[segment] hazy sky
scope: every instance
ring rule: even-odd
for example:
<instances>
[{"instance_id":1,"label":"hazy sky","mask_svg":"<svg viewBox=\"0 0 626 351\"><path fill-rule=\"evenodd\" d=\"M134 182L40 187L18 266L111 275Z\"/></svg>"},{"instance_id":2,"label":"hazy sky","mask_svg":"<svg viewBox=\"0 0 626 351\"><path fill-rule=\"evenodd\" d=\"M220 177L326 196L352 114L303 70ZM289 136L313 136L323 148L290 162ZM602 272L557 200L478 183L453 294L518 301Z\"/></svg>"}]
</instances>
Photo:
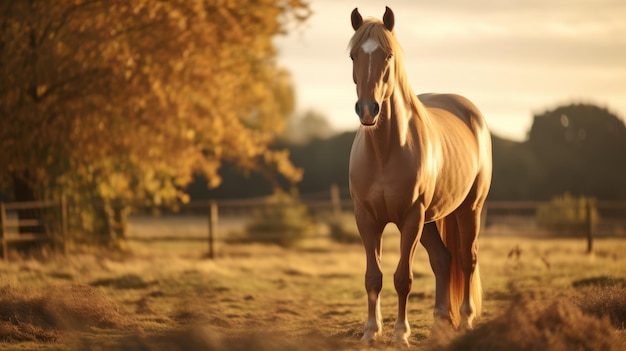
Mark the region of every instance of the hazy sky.
<instances>
[{"instance_id":1,"label":"hazy sky","mask_svg":"<svg viewBox=\"0 0 626 351\"><path fill-rule=\"evenodd\" d=\"M626 0L403 0L371 1L311 0L313 15L303 26L293 30L290 35L276 40L279 51L278 63L291 71L297 91L297 111L315 109L328 117L332 126L339 130L355 130L359 123L353 107L357 98L346 46L353 33L350 23L350 12L357 6L363 17L382 17L386 4L395 12L395 31L403 48L409 80L416 94L427 92L452 92L466 96L480 108L494 133L518 140L525 139L532 122L532 115L571 102L587 102L605 107L622 118L626 118Z\"/></svg>"}]
</instances>

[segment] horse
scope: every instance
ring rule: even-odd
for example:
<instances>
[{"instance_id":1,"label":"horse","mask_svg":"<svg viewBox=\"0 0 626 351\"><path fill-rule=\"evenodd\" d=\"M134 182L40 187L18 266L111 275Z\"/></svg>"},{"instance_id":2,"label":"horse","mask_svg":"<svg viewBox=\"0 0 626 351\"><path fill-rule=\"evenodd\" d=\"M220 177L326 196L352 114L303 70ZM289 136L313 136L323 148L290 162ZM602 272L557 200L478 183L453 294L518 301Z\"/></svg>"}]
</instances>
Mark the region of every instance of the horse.
<instances>
[{"instance_id":1,"label":"horse","mask_svg":"<svg viewBox=\"0 0 626 351\"><path fill-rule=\"evenodd\" d=\"M407 320L407 304L413 281L412 266L418 240L427 251L435 279L436 290L432 336L441 328L461 330L471 329L474 318L481 313L482 295L477 255L481 212L490 187L492 169L490 133L481 112L466 98L453 94L414 94L408 82L400 46L394 32L395 15L387 6L382 21L370 17L364 20L356 7L351 14L351 24L355 31L349 43L350 58L353 62L353 77L358 98L354 109L361 122L350 150L349 173L350 192L354 205L354 215L366 256L365 286L368 304L368 313L362 340L370 343L380 338L382 331L380 296L383 282L381 267L382 232L387 223L394 223L400 231L400 258L394 274L394 285L398 299L398 314L394 329L394 344L409 346L410 326Z\"/></svg>"}]
</instances>

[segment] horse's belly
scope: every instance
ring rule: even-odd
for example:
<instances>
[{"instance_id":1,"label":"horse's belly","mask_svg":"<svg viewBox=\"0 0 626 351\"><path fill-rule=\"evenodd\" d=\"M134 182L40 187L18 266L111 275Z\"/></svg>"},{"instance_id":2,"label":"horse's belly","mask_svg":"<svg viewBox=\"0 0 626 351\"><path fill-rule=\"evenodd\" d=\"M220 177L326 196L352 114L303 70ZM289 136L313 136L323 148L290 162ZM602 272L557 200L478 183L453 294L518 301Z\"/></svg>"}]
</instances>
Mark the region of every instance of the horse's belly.
<instances>
[{"instance_id":1,"label":"horse's belly","mask_svg":"<svg viewBox=\"0 0 626 351\"><path fill-rule=\"evenodd\" d=\"M435 221L446 216L458 208L465 199L469 193L475 178L467 174L477 174L470 160L463 159L455 162L452 168L421 167L410 162L415 160L410 157L401 159L395 163L389 162L386 167L379 169L356 163L351 165L350 174L351 193L356 206L380 223L392 222L398 224L404 221L406 215L415 215L416 206L424 206L424 218L425 222ZM458 170L467 170L462 173Z\"/></svg>"},{"instance_id":2,"label":"horse's belly","mask_svg":"<svg viewBox=\"0 0 626 351\"><path fill-rule=\"evenodd\" d=\"M473 183L472 179L469 178L464 184L460 184L456 186L439 186L435 187L430 200L427 204L425 211L425 222L431 222L445 217L457 209L466 198Z\"/></svg>"}]
</instances>

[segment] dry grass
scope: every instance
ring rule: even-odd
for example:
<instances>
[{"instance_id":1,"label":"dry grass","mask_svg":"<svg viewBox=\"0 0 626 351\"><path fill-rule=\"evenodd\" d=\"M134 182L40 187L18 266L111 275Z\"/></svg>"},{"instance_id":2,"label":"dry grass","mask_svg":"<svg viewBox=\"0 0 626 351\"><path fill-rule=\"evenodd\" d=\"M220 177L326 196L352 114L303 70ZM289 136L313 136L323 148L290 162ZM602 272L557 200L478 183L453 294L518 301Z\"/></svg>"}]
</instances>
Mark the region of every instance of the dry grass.
<instances>
[{"instance_id":1,"label":"dry grass","mask_svg":"<svg viewBox=\"0 0 626 351\"><path fill-rule=\"evenodd\" d=\"M469 351L478 350L484 351L497 350L522 351L541 350L566 351L579 350L615 351L622 350L626 345L617 335L607 318L600 319L592 315L585 313L568 299L564 297L546 300L525 296L519 296L503 314L455 340L446 350L465 350Z\"/></svg>"},{"instance_id":2,"label":"dry grass","mask_svg":"<svg viewBox=\"0 0 626 351\"><path fill-rule=\"evenodd\" d=\"M340 340L334 340L318 334L313 333L306 336L306 340L290 339L276 333L255 333L229 337L222 334L209 327L192 327L187 329L171 331L162 335L152 335L146 336L134 335L121 339L119 343L111 347L100 347L93 344L89 349L94 351L99 350L117 350L121 351L130 350L155 351L159 350L178 351L191 351L195 350L214 351L247 351L251 350L264 351L291 351L336 350L345 348L345 343Z\"/></svg>"},{"instance_id":3,"label":"dry grass","mask_svg":"<svg viewBox=\"0 0 626 351\"><path fill-rule=\"evenodd\" d=\"M14 350L36 349L125 350L314 350L369 349L358 342L366 315L366 298L363 286L364 255L360 245L333 244L329 241L317 241L294 250L266 245L220 245L217 260L205 260L206 245L197 243L133 244L131 254L121 256L98 252L73 253L70 257L43 262L30 260L13 262L0 266L0 324L0 348ZM475 349L617 350L626 337L624 326L624 307L626 303L626 241L615 239L597 240L596 255L585 255L585 240L552 240L487 237L481 240L481 268L485 292L485 313L473 332L454 336L451 344L436 345L430 337L434 296L434 281L425 251L420 248L416 254L414 288L409 307L413 347L442 350ZM382 296L384 327L382 340L374 349L388 349L396 314L396 301L392 275L398 258L398 236L391 231L386 234L383 251L384 286Z\"/></svg>"},{"instance_id":4,"label":"dry grass","mask_svg":"<svg viewBox=\"0 0 626 351\"><path fill-rule=\"evenodd\" d=\"M574 302L581 310L590 315L596 316L598 318L605 318L609 320L615 328L622 329L626 329L626 284L622 283L621 285L614 285L594 286L581 289L580 294L574 298Z\"/></svg>"},{"instance_id":5,"label":"dry grass","mask_svg":"<svg viewBox=\"0 0 626 351\"><path fill-rule=\"evenodd\" d=\"M105 296L102 291L83 285L59 285L40 290L24 288L19 289L8 286L0 288L0 339L8 342L31 341L53 342L57 340L63 331L92 331L98 329L123 328L131 325L131 320L118 312L117 304Z\"/></svg>"}]
</instances>

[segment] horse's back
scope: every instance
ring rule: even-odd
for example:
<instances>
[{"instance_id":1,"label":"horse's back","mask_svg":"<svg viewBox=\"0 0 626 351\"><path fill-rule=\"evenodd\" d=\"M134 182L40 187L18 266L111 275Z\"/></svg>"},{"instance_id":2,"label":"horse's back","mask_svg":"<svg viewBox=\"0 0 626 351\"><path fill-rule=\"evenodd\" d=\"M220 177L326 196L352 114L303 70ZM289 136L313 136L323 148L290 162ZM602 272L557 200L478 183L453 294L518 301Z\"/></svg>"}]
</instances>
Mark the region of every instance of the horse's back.
<instances>
[{"instance_id":1,"label":"horse's back","mask_svg":"<svg viewBox=\"0 0 626 351\"><path fill-rule=\"evenodd\" d=\"M427 93L418 95L418 98L423 105L431 114L433 110L439 110L446 111L460 119L467 124L470 129L476 134L481 134L488 130L483 116L479 109L468 99L460 95L452 94Z\"/></svg>"}]
</instances>

